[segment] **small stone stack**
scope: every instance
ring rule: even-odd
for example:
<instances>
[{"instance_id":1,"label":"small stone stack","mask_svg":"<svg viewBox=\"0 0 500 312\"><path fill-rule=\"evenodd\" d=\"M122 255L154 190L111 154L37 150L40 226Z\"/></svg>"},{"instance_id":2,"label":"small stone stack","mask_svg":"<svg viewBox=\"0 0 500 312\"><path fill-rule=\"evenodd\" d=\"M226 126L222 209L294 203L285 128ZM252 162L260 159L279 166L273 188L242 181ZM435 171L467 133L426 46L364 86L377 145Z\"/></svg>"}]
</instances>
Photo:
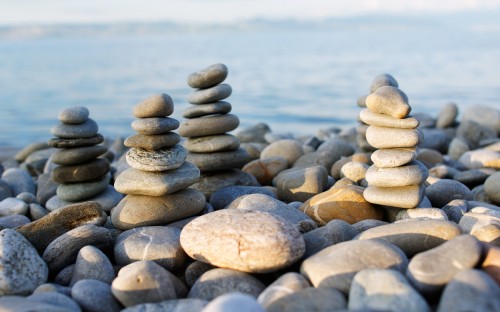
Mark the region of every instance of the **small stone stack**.
<instances>
[{"instance_id":1,"label":"small stone stack","mask_svg":"<svg viewBox=\"0 0 500 312\"><path fill-rule=\"evenodd\" d=\"M107 190L111 176L109 173L110 167L109 161L105 158L99 157L107 152L107 147L100 145L104 140L103 136L98 133L98 125L93 119L89 118L89 110L85 107L72 107L64 110L59 114L58 119L62 122L52 128L50 133L56 137L48 141L48 145L52 147L63 148L52 156L52 162L59 165L52 170L51 179L55 182L60 184L57 188L57 195L52 198L47 204L47 209L55 209L70 203L86 201L93 198Z\"/></svg>"},{"instance_id":2,"label":"small stone stack","mask_svg":"<svg viewBox=\"0 0 500 312\"><path fill-rule=\"evenodd\" d=\"M116 178L115 185L116 190L126 195L113 211L111 217L116 228L124 230L141 226L152 225L163 225L195 214L201 211L205 204L205 198L200 192L187 188L199 178L200 172L198 168L190 162L186 162L186 150L179 144L180 136L172 131L179 127L179 123L176 119L167 117L173 113L174 107L172 100L168 94L161 94L149 98L138 104L133 110L133 114L137 119L132 122L132 127L138 134L130 136L123 143L130 148L126 155L126 161L131 168L126 169ZM189 200L194 200L198 202L187 207Z\"/></svg>"},{"instance_id":3,"label":"small stone stack","mask_svg":"<svg viewBox=\"0 0 500 312\"><path fill-rule=\"evenodd\" d=\"M382 74L375 77L371 85L370 90L370 94L374 92L379 88L383 86L392 86L397 88L398 84L395 78L389 74ZM361 120L357 120L361 123L357 128L357 135L356 139L359 147L364 151L370 152L376 149L368 143L366 139L366 132L368 125ZM357 101L357 105L362 108L366 108L366 100L369 95L364 95L359 97Z\"/></svg>"},{"instance_id":4,"label":"small stone stack","mask_svg":"<svg viewBox=\"0 0 500 312\"><path fill-rule=\"evenodd\" d=\"M366 138L369 144L378 149L372 154L371 158L374 164L367 170L365 178L369 185L365 190L363 195L367 201L376 204L400 208L416 208L423 198L425 188L423 184L429 174L427 168L421 163L415 160L416 156L416 146L423 141L423 135L417 128L419 124L418 120L408 115L411 110L406 94L396 87L390 86L382 86L366 98L367 109L362 110L359 116L361 120L369 126L366 132Z\"/></svg>"},{"instance_id":5,"label":"small stone stack","mask_svg":"<svg viewBox=\"0 0 500 312\"><path fill-rule=\"evenodd\" d=\"M232 90L230 85L222 83L228 75L228 68L223 64L216 64L188 76L188 85L193 88L197 88L188 97L188 102L194 105L184 110L183 117L188 118L180 126L179 131L180 135L187 138L184 143L184 147L189 151L187 160L197 165L202 173L216 174L218 172L231 169L239 169L251 160L247 152L241 148L239 139L227 132L235 130L239 124L239 118L230 113L232 107L230 103L222 101L231 95Z\"/></svg>"}]
</instances>

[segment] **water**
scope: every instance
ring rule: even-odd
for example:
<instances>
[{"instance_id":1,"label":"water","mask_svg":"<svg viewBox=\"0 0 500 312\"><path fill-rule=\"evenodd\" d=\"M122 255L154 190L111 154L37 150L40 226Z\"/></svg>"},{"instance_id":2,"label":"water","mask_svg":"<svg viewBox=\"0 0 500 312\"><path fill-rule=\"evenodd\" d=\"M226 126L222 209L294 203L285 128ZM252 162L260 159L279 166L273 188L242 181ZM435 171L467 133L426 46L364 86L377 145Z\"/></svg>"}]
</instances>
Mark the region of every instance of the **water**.
<instances>
[{"instance_id":1,"label":"water","mask_svg":"<svg viewBox=\"0 0 500 312\"><path fill-rule=\"evenodd\" d=\"M186 83L186 76L192 72L217 62L224 62L229 68L228 82L233 88L233 94L228 100L233 104L233 113L240 117L240 128L260 122L267 122L276 133L314 134L318 129L335 126L344 127L354 125L359 109L355 104L358 96L366 94L374 76L386 72L391 73L399 81L401 89L408 95L414 111L436 114L445 103L454 101L462 108L476 104L500 107L500 28L463 27L453 23L443 24L404 25L377 27L341 27L292 29L232 30L120 36L83 36L64 38L51 38L0 40L0 146L23 146L32 142L49 140L50 128L57 123L57 115L63 108L79 105L87 106L100 127L100 133L110 137L131 135L132 107L142 99L154 94L164 92L171 95L176 106L173 117L182 121L182 110L188 106L185 99L191 90Z\"/></svg>"}]
</instances>

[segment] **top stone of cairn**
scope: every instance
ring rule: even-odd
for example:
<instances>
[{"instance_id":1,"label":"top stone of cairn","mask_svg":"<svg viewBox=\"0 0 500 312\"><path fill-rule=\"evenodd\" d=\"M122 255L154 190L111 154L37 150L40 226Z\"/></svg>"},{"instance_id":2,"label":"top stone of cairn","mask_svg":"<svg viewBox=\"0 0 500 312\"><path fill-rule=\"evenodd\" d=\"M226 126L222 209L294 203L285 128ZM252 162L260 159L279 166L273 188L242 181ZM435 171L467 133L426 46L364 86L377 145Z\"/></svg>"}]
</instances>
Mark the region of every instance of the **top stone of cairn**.
<instances>
[{"instance_id":1,"label":"top stone of cairn","mask_svg":"<svg viewBox=\"0 0 500 312\"><path fill-rule=\"evenodd\" d=\"M166 94L160 94L149 97L137 105L133 109L133 115L137 118L165 117L170 115L173 113L174 107L173 102L170 96Z\"/></svg>"},{"instance_id":2,"label":"top stone of cairn","mask_svg":"<svg viewBox=\"0 0 500 312\"><path fill-rule=\"evenodd\" d=\"M224 81L228 74L228 70L226 66L221 63L217 63L197 72L190 74L187 79L188 85L193 88L207 88L212 87Z\"/></svg>"},{"instance_id":3,"label":"top stone of cairn","mask_svg":"<svg viewBox=\"0 0 500 312\"><path fill-rule=\"evenodd\" d=\"M405 93L396 87L390 86L382 86L375 91L366 98L366 104L367 108L376 113L388 115L394 118L402 119L406 117L410 113L411 109L410 105L408 103L408 98Z\"/></svg>"}]
</instances>

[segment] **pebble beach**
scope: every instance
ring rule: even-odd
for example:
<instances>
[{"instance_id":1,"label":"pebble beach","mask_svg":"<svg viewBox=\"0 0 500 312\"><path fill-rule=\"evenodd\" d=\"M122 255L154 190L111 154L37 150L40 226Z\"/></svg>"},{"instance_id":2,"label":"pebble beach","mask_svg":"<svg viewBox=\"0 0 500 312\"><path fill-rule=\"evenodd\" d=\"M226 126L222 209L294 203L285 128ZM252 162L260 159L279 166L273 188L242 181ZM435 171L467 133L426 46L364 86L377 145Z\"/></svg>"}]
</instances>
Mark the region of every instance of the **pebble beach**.
<instances>
[{"instance_id":1,"label":"pebble beach","mask_svg":"<svg viewBox=\"0 0 500 312\"><path fill-rule=\"evenodd\" d=\"M107 136L86 106L74 106L52 113L59 119L50 130L51 139L17 148L0 148L0 311L202 311L207 312L316 311L500 311L500 107L473 105L462 108L454 102L443 103L438 114L432 115L415 108L395 77L387 73L379 74L352 105L360 109L356 127L335 125L307 134L279 133L263 122L241 128L241 117L232 112L231 95L236 92L226 80L231 69L219 62L185 76L191 91L185 100L189 103L178 120L172 116L177 107L168 92L153 94L132 107L132 135L125 138Z\"/></svg>"}]
</instances>

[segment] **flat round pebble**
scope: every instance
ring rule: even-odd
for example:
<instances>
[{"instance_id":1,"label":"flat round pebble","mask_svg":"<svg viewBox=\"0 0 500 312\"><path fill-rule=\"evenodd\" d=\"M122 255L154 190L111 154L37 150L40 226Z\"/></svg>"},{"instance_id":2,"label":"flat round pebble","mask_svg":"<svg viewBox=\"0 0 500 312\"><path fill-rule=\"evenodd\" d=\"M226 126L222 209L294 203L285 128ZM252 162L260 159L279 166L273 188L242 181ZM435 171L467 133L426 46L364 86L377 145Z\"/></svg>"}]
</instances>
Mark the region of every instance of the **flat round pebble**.
<instances>
[{"instance_id":1,"label":"flat round pebble","mask_svg":"<svg viewBox=\"0 0 500 312\"><path fill-rule=\"evenodd\" d=\"M24 215L20 215L14 214L16 215L11 215L3 217L0 217L0 226L4 227L5 228L15 228L19 226L22 226L31 222L29 218Z\"/></svg>"},{"instance_id":2,"label":"flat round pebble","mask_svg":"<svg viewBox=\"0 0 500 312\"><path fill-rule=\"evenodd\" d=\"M76 202L88 199L101 193L105 191L109 183L111 177L109 173L97 181L89 182L85 182L66 184L60 184L57 188L57 194L59 198L65 201L72 202Z\"/></svg>"},{"instance_id":3,"label":"flat round pebble","mask_svg":"<svg viewBox=\"0 0 500 312\"><path fill-rule=\"evenodd\" d=\"M201 137L189 138L185 140L183 145L188 151L196 153L207 153L223 151L228 151L235 150L239 148L240 144L239 140L235 136L228 134L220 134L218 135L205 136Z\"/></svg>"},{"instance_id":4,"label":"flat round pebble","mask_svg":"<svg viewBox=\"0 0 500 312\"><path fill-rule=\"evenodd\" d=\"M126 161L131 167L139 170L155 172L171 170L179 168L184 162L186 160L187 154L186 150L180 145L176 145L168 148L153 150L149 150L138 148L130 148L126 155Z\"/></svg>"},{"instance_id":5,"label":"flat round pebble","mask_svg":"<svg viewBox=\"0 0 500 312\"><path fill-rule=\"evenodd\" d=\"M114 246L114 256L115 260L118 265L127 265L133 262L143 260L152 260L166 269L170 271L174 271L182 266L186 260L187 256L182 249L180 243L180 230L176 228L165 226L151 226L149 227L139 227L124 232L119 235Z\"/></svg>"},{"instance_id":6,"label":"flat round pebble","mask_svg":"<svg viewBox=\"0 0 500 312\"><path fill-rule=\"evenodd\" d=\"M241 196L252 194L263 194L274 198L274 194L269 190L261 187L251 186L225 186L227 187L220 188L210 196L210 204L217 210L225 208L229 205L235 200Z\"/></svg>"},{"instance_id":7,"label":"flat round pebble","mask_svg":"<svg viewBox=\"0 0 500 312\"><path fill-rule=\"evenodd\" d=\"M185 120L180 126L178 132L183 137L194 137L207 136L221 134L231 131L237 128L239 124L239 119L236 115L230 114L225 114L223 115L213 115Z\"/></svg>"},{"instance_id":8,"label":"flat round pebble","mask_svg":"<svg viewBox=\"0 0 500 312\"><path fill-rule=\"evenodd\" d=\"M425 188L421 185L410 185L412 186L388 187L383 187L369 186L364 190L363 195L366 200L371 203L376 204L400 208L416 208L420 203L423 200Z\"/></svg>"},{"instance_id":9,"label":"flat round pebble","mask_svg":"<svg viewBox=\"0 0 500 312\"><path fill-rule=\"evenodd\" d=\"M143 118L134 120L131 124L132 129L138 133L144 135L154 135L163 134L176 129L179 127L179 121L173 118L165 117L153 117L149 118Z\"/></svg>"},{"instance_id":10,"label":"flat round pebble","mask_svg":"<svg viewBox=\"0 0 500 312\"><path fill-rule=\"evenodd\" d=\"M133 108L133 113L134 117L139 118L162 117L168 116L172 114L174 109L174 105L172 100L170 96L164 93L162 94L154 95L144 100L138 104Z\"/></svg>"},{"instance_id":11,"label":"flat round pebble","mask_svg":"<svg viewBox=\"0 0 500 312\"><path fill-rule=\"evenodd\" d=\"M194 118L217 114L226 114L230 112L232 108L231 104L227 102L223 101L218 101L218 102L200 105L191 106L184 110L182 116L185 118Z\"/></svg>"},{"instance_id":12,"label":"flat round pebble","mask_svg":"<svg viewBox=\"0 0 500 312\"><path fill-rule=\"evenodd\" d=\"M389 168L401 166L409 163L416 159L416 150L413 148L395 148L391 149L379 149L371 154L371 159L375 166L382 168Z\"/></svg>"},{"instance_id":13,"label":"flat round pebble","mask_svg":"<svg viewBox=\"0 0 500 312\"><path fill-rule=\"evenodd\" d=\"M284 158L279 156L262 159L257 159L250 162L245 165L241 170L250 174L254 176L261 185L270 185L273 179L281 172L288 168L288 161Z\"/></svg>"},{"instance_id":14,"label":"flat round pebble","mask_svg":"<svg viewBox=\"0 0 500 312\"><path fill-rule=\"evenodd\" d=\"M82 123L74 125L75 124L67 124L61 123L51 128L51 134L56 137L64 139L73 139L90 138L95 136L98 132L98 125L93 119L89 118Z\"/></svg>"},{"instance_id":15,"label":"flat round pebble","mask_svg":"<svg viewBox=\"0 0 500 312\"><path fill-rule=\"evenodd\" d=\"M135 305L120 311L124 312L163 312L168 311L179 312L183 311L196 312L201 312L208 303L208 301L199 299L193 299L184 298L182 299L176 299L166 300L161 302L155 303L147 303Z\"/></svg>"},{"instance_id":16,"label":"flat round pebble","mask_svg":"<svg viewBox=\"0 0 500 312\"><path fill-rule=\"evenodd\" d=\"M341 291L345 294L348 294L353 279L357 272L367 268L391 269L403 272L407 269L408 260L405 254L396 246L384 241L378 240L353 240L351 241L343 242L326 248L303 261L300 270L301 274L305 275L311 282L314 287L330 287L335 288Z\"/></svg>"},{"instance_id":17,"label":"flat round pebble","mask_svg":"<svg viewBox=\"0 0 500 312\"><path fill-rule=\"evenodd\" d=\"M221 63L217 63L199 71L193 73L188 76L187 81L189 86L193 88L206 88L214 86L224 81L228 75L228 71L227 66Z\"/></svg>"},{"instance_id":18,"label":"flat round pebble","mask_svg":"<svg viewBox=\"0 0 500 312\"><path fill-rule=\"evenodd\" d=\"M51 177L54 182L59 183L68 183L83 182L97 179L101 177L107 173L110 168L110 164L108 160L103 158L99 158L82 164L75 165L61 166L56 167L52 172Z\"/></svg>"},{"instance_id":19,"label":"flat round pebble","mask_svg":"<svg viewBox=\"0 0 500 312\"><path fill-rule=\"evenodd\" d=\"M396 87L390 86L382 86L369 95L366 100L366 106L372 111L376 113L383 114L396 118L400 119L405 117L410 113L411 109L408 103L408 98L405 93Z\"/></svg>"},{"instance_id":20,"label":"flat round pebble","mask_svg":"<svg viewBox=\"0 0 500 312\"><path fill-rule=\"evenodd\" d=\"M366 138L369 144L374 147L379 149L398 148L410 148L414 147L418 145L422 142L424 138L422 132L418 129L406 129L390 128L374 126L369 126L366 133Z\"/></svg>"},{"instance_id":21,"label":"flat round pebble","mask_svg":"<svg viewBox=\"0 0 500 312\"><path fill-rule=\"evenodd\" d=\"M89 279L85 280L81 280L72 286L71 291L71 296L85 311L94 312L106 311L113 312L117 312L121 311L122 307L118 301L114 297L111 291L111 286L103 282L96 280Z\"/></svg>"},{"instance_id":22,"label":"flat round pebble","mask_svg":"<svg viewBox=\"0 0 500 312\"><path fill-rule=\"evenodd\" d=\"M48 141L48 145L51 147L60 148L73 148L80 147L91 146L103 143L104 141L104 137L100 134L95 134L97 135L87 138L77 138L71 139L57 138L53 138Z\"/></svg>"},{"instance_id":23,"label":"flat round pebble","mask_svg":"<svg viewBox=\"0 0 500 312\"><path fill-rule=\"evenodd\" d=\"M305 250L305 243L300 233L294 225L283 218L262 212L233 209L216 211L197 218L183 228L180 239L182 247L189 256L195 259L221 267L231 268L245 272L271 272L289 266L300 258Z\"/></svg>"},{"instance_id":24,"label":"flat round pebble","mask_svg":"<svg viewBox=\"0 0 500 312\"><path fill-rule=\"evenodd\" d=\"M395 128L406 129L413 129L419 127L419 121L415 118L409 116L401 119L399 118L394 118L390 116L384 114L376 113L369 109L365 109L360 112L359 116L361 120L365 123L369 125L383 127Z\"/></svg>"},{"instance_id":25,"label":"flat round pebble","mask_svg":"<svg viewBox=\"0 0 500 312\"><path fill-rule=\"evenodd\" d=\"M107 147L100 145L95 145L97 146L92 146L76 148L64 149L54 153L51 159L55 164L62 165L74 165L84 163L92 160L107 152Z\"/></svg>"},{"instance_id":26,"label":"flat round pebble","mask_svg":"<svg viewBox=\"0 0 500 312\"><path fill-rule=\"evenodd\" d=\"M204 104L223 100L231 95L232 89L230 85L226 84L221 84L205 89L194 90L188 95L187 100L189 103L197 105L198 104Z\"/></svg>"},{"instance_id":27,"label":"flat round pebble","mask_svg":"<svg viewBox=\"0 0 500 312\"><path fill-rule=\"evenodd\" d=\"M145 135L139 134L133 135L129 137L124 141L124 145L128 147L135 148L140 148L148 150L155 150L173 146L179 143L181 139L177 133L173 132L167 132L163 134L153 135Z\"/></svg>"},{"instance_id":28,"label":"flat round pebble","mask_svg":"<svg viewBox=\"0 0 500 312\"><path fill-rule=\"evenodd\" d=\"M420 161L413 161L403 166L391 168L380 168L374 165L370 166L366 173L365 178L369 185L380 187L394 187L415 185L423 183L428 177L429 173L426 167Z\"/></svg>"},{"instance_id":29,"label":"flat round pebble","mask_svg":"<svg viewBox=\"0 0 500 312\"><path fill-rule=\"evenodd\" d=\"M89 111L86 107L82 106L77 106L73 107L67 108L60 112L58 116L58 120L65 124L80 124L84 122L88 119L89 115Z\"/></svg>"}]
</instances>

